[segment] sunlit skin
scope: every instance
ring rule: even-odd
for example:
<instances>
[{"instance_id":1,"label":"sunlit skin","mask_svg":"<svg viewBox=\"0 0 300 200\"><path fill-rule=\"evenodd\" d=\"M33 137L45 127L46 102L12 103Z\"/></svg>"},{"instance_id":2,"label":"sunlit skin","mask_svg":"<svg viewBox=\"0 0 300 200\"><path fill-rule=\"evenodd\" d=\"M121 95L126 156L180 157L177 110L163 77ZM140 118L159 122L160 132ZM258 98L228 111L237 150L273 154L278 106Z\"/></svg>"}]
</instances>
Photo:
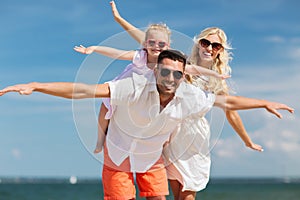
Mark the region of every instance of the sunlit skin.
<instances>
[{"instance_id":1,"label":"sunlit skin","mask_svg":"<svg viewBox=\"0 0 300 200\"><path fill-rule=\"evenodd\" d=\"M198 46L199 50L199 54L200 58L198 62L198 65L202 65L201 66L209 69L213 64L214 60L217 58L218 54L224 50L223 48L217 51L213 50L211 45L207 47L203 47L199 44ZM246 146L258 151L263 151L263 147L259 145L252 142L250 137L246 134L239 134L243 131L246 132L244 126L237 126L232 125L233 127L244 141L248 141L244 143L246 144ZM242 122L239 116L236 111L226 111L226 116L231 125L233 123L239 124L243 123ZM221 40L217 34L211 34L204 38L210 41L212 43L216 42L222 44Z\"/></svg>"},{"instance_id":2,"label":"sunlit skin","mask_svg":"<svg viewBox=\"0 0 300 200\"><path fill-rule=\"evenodd\" d=\"M156 78L157 84L157 88L160 94L160 100L162 107L165 107L169 100L173 98L175 92L179 85L183 80L183 78L179 79L174 78L173 73L171 73L167 76L165 77L161 76L160 71L163 68L170 69L168 70L175 71L179 71L183 72L184 70L184 66L182 62L176 61L166 58L162 60L162 62L159 67L154 69L154 71Z\"/></svg>"},{"instance_id":3,"label":"sunlit skin","mask_svg":"<svg viewBox=\"0 0 300 200\"><path fill-rule=\"evenodd\" d=\"M217 51L213 50L211 45L205 48L200 45L200 44L198 45L199 49L199 55L200 57L198 65L209 69L213 64L213 62L221 51L223 50L221 47L221 49ZM218 42L216 43L221 43L221 40L217 34L211 34L213 35L208 35L205 39L209 40L211 43Z\"/></svg>"},{"instance_id":4,"label":"sunlit skin","mask_svg":"<svg viewBox=\"0 0 300 200\"><path fill-rule=\"evenodd\" d=\"M157 62L157 58L161 51L169 49L168 48L168 46L166 46L163 48L159 48L158 44L157 44L153 47L149 46L146 40L144 43L144 46L147 51L148 65L148 67L153 64L154 66ZM147 40L153 40L166 42L169 46L169 42L168 35L164 32L157 30L150 30L147 36ZM153 69L155 67L149 67Z\"/></svg>"}]
</instances>

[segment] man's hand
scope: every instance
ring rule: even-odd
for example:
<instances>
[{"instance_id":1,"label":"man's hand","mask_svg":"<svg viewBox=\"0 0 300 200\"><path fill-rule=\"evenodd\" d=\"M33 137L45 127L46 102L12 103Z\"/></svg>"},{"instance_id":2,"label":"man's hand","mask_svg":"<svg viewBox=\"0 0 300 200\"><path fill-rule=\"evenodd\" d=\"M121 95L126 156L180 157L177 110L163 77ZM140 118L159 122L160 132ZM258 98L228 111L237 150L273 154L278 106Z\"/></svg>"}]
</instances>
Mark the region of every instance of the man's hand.
<instances>
[{"instance_id":1,"label":"man's hand","mask_svg":"<svg viewBox=\"0 0 300 200\"><path fill-rule=\"evenodd\" d=\"M28 84L21 84L10 86L7 87L1 90L0 91L0 96L1 96L7 93L12 92L17 92L22 95L28 95L32 94L32 93L34 90L34 88L32 84L30 83Z\"/></svg>"}]
</instances>

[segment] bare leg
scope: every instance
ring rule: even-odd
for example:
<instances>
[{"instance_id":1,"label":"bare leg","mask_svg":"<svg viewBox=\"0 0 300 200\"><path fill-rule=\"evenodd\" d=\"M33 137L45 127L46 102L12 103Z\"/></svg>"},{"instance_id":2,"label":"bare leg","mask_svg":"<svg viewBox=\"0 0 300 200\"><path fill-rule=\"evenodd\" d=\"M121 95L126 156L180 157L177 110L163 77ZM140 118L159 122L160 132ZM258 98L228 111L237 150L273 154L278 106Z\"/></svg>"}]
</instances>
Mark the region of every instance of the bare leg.
<instances>
[{"instance_id":1,"label":"bare leg","mask_svg":"<svg viewBox=\"0 0 300 200\"><path fill-rule=\"evenodd\" d=\"M173 193L174 199L175 200L179 200L180 192L181 192L180 189L181 191L181 186L180 182L179 182L176 180L169 180L170 185Z\"/></svg>"},{"instance_id":2,"label":"bare leg","mask_svg":"<svg viewBox=\"0 0 300 200\"><path fill-rule=\"evenodd\" d=\"M164 196L158 196L154 197L146 197L147 200L166 200L166 197Z\"/></svg>"},{"instance_id":3,"label":"bare leg","mask_svg":"<svg viewBox=\"0 0 300 200\"><path fill-rule=\"evenodd\" d=\"M98 153L102 151L102 149L104 142L107 129L109 122L110 121L105 119L105 114L106 114L108 110L104 105L102 102L98 118L98 135L96 147L94 151L94 153Z\"/></svg>"},{"instance_id":4,"label":"bare leg","mask_svg":"<svg viewBox=\"0 0 300 200\"><path fill-rule=\"evenodd\" d=\"M192 191L186 191L182 192L181 190L180 194L180 198L178 199L183 200L195 200L196 196L196 192Z\"/></svg>"},{"instance_id":5,"label":"bare leg","mask_svg":"<svg viewBox=\"0 0 300 200\"><path fill-rule=\"evenodd\" d=\"M196 194L196 192L192 191L186 191L182 192L182 186L180 182L176 180L169 180L170 185L173 193L174 199L175 200L195 200Z\"/></svg>"}]
</instances>

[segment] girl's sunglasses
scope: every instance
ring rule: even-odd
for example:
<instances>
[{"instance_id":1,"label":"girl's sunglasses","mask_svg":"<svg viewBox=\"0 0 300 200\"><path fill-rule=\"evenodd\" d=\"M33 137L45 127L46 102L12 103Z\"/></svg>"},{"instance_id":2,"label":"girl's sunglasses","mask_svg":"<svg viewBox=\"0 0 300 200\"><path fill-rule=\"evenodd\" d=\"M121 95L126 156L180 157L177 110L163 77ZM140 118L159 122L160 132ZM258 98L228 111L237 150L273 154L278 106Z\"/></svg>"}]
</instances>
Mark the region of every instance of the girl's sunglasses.
<instances>
[{"instance_id":1,"label":"girl's sunglasses","mask_svg":"<svg viewBox=\"0 0 300 200\"><path fill-rule=\"evenodd\" d=\"M209 40L205 39L201 39L199 42L200 45L205 48L209 47L211 45L213 50L217 51L223 48L222 44L215 42L211 43Z\"/></svg>"},{"instance_id":2,"label":"girl's sunglasses","mask_svg":"<svg viewBox=\"0 0 300 200\"><path fill-rule=\"evenodd\" d=\"M161 68L160 71L161 76L163 77L170 76L168 75L172 72L173 73L173 77L178 80L182 78L183 76L183 72L181 71L173 71L166 68Z\"/></svg>"},{"instance_id":3,"label":"girl's sunglasses","mask_svg":"<svg viewBox=\"0 0 300 200\"><path fill-rule=\"evenodd\" d=\"M149 39L148 41L147 39L147 44L151 47L156 47L154 46L158 45L158 47L162 49L167 46L169 45L167 43L163 41L159 41L151 39Z\"/></svg>"}]
</instances>

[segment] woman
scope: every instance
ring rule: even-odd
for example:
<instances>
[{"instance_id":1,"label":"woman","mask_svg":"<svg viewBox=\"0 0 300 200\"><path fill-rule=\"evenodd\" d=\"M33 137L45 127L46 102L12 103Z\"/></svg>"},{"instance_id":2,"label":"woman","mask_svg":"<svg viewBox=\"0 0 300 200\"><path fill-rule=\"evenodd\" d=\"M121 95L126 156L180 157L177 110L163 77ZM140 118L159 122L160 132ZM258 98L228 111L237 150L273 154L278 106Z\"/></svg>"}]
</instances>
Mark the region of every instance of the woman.
<instances>
[{"instance_id":1,"label":"woman","mask_svg":"<svg viewBox=\"0 0 300 200\"><path fill-rule=\"evenodd\" d=\"M210 167L211 161L209 151L209 142L210 130L209 125L204 116L195 116L184 120L184 121L164 149L164 155L168 162L167 166L168 177L175 199L195 199L196 193L197 192L204 189L209 181ZM230 73L231 70L228 63L231 58L227 49L231 49L227 43L227 38L223 30L213 27L203 30L194 40L194 44L189 61L192 65L199 65L215 71L221 74ZM205 76L192 76L188 78L192 84L205 90L217 94L229 94L229 89L224 80L214 78ZM247 133L237 112L235 111L225 111L228 120L232 126L249 147L258 150L262 150L259 145L253 144Z\"/></svg>"}]
</instances>

